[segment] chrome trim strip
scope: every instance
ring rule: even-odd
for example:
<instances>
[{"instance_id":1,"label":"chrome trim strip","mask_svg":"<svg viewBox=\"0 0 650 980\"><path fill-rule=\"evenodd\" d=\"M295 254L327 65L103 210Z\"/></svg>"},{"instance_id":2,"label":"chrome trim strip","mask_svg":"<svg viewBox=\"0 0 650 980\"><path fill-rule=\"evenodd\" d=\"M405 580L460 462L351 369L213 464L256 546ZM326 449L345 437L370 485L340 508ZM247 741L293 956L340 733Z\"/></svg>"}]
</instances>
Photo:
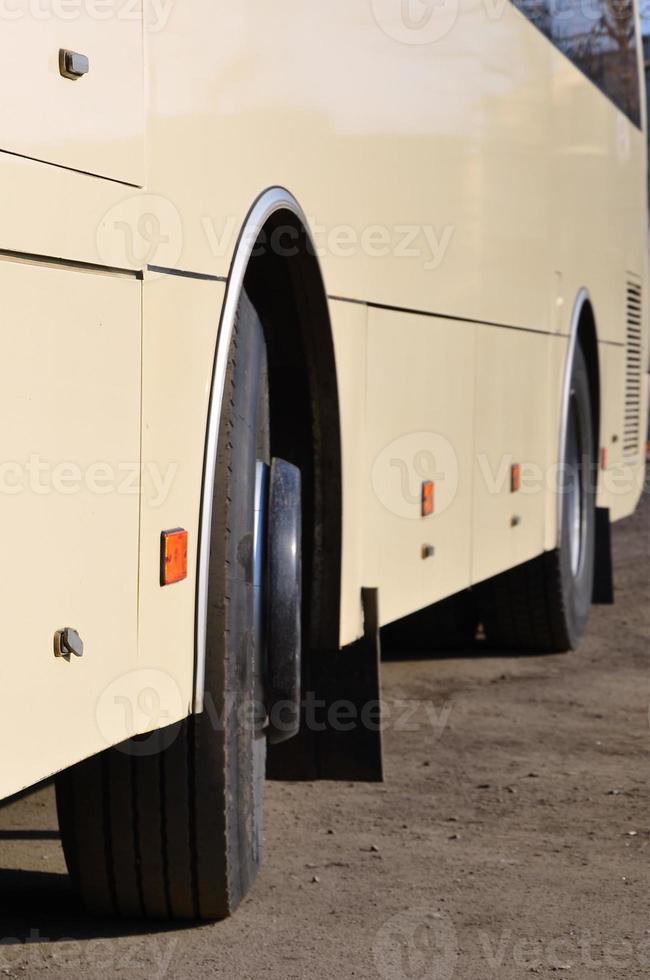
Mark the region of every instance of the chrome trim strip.
<instances>
[{"instance_id":1,"label":"chrome trim strip","mask_svg":"<svg viewBox=\"0 0 650 980\"><path fill-rule=\"evenodd\" d=\"M565 362L560 422L558 466L563 467L565 459L566 449L568 412L570 400L570 383L579 322L584 303L591 300L587 289L582 287L579 291L574 305L571 322L568 348ZM562 509L563 496L557 487L557 546L561 546L562 524ZM561 476L561 469L558 473L558 481Z\"/></svg>"},{"instance_id":2,"label":"chrome trim strip","mask_svg":"<svg viewBox=\"0 0 650 980\"><path fill-rule=\"evenodd\" d=\"M299 219L308 235L309 231L307 220L299 204L289 191L281 187L272 187L261 194L251 208L239 235L227 282L226 293L218 331L209 405L199 530L196 611L194 701L193 712L200 713L203 709L206 655L208 588L210 545L218 435L229 350L238 303L250 257L260 232L270 217L279 210L287 210Z\"/></svg>"}]
</instances>

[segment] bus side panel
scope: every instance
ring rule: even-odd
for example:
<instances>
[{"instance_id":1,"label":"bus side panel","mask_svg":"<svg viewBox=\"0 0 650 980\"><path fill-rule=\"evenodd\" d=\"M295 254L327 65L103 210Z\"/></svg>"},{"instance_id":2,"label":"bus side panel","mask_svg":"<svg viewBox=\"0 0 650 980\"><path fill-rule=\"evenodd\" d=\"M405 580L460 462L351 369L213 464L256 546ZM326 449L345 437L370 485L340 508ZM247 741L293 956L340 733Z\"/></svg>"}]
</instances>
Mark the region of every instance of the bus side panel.
<instances>
[{"instance_id":1,"label":"bus side panel","mask_svg":"<svg viewBox=\"0 0 650 980\"><path fill-rule=\"evenodd\" d=\"M346 0L306 6L299 0L286 0L282 16L261 0L236 5L190 1L172 6L166 28L149 36L153 112L149 124L150 187L164 195L184 217L183 247L177 259L180 268L227 274L237 234L254 198L273 183L285 186L297 197L312 225L330 295L491 322L543 328L548 315L547 276L552 266L548 234L548 76L551 51L547 41L508 3L495 19L476 0L461 0L453 27L430 43L405 43L398 4L353 4ZM386 23L376 8L391 7L393 23ZM182 144L196 147L199 152L178 155ZM201 85L188 85L186 65Z\"/></svg>"},{"instance_id":2,"label":"bus side panel","mask_svg":"<svg viewBox=\"0 0 650 980\"><path fill-rule=\"evenodd\" d=\"M89 7L81 5L71 14L58 16L52 11L20 11L8 17L9 22L0 36L0 88L12 96L2 100L0 107L0 145L3 150L133 184L142 184L144 180L144 139L143 40L141 11L137 0L126 15L95 16ZM90 63L83 78L63 77L58 53L62 46L86 56Z\"/></svg>"},{"instance_id":3,"label":"bus side panel","mask_svg":"<svg viewBox=\"0 0 650 980\"><path fill-rule=\"evenodd\" d=\"M468 586L470 577L472 448L474 413L475 325L372 308L368 311L367 412L367 501L365 584L380 589L380 612L382 623L390 622ZM423 517L422 500L423 483L433 481L433 513Z\"/></svg>"},{"instance_id":4,"label":"bus side panel","mask_svg":"<svg viewBox=\"0 0 650 980\"><path fill-rule=\"evenodd\" d=\"M113 684L136 667L140 439L141 283L134 279L4 260L0 262L0 288L3 298L0 360L5 368L0 392L2 481L2 561L0 572L4 648L0 661L0 743L6 747L0 772L0 796L6 796L102 748L111 734L106 712L125 710L114 702ZM54 632L67 627L76 629L84 644L83 657L54 657Z\"/></svg>"},{"instance_id":5,"label":"bus side panel","mask_svg":"<svg viewBox=\"0 0 650 980\"><path fill-rule=\"evenodd\" d=\"M605 450L607 466L598 473L598 505L609 509L612 521L632 513L638 501L644 477L644 450L647 409L643 383L639 389L648 348L648 255L647 250L646 135L635 126L558 52L552 62L553 125L551 143L551 175L554 192L550 197L555 260L562 273L562 332L569 333L575 299L583 287L587 289L593 310L599 347L600 381L600 417L599 450ZM638 363L628 372L627 351L630 343L629 288L638 286L641 305L641 372ZM636 449L622 451L630 434L630 415L636 423Z\"/></svg>"},{"instance_id":6,"label":"bus side panel","mask_svg":"<svg viewBox=\"0 0 650 980\"><path fill-rule=\"evenodd\" d=\"M615 521L629 515L634 511L643 488L645 476L645 463L642 452L645 430L641 433L639 451L631 456L626 452L623 434L625 430L626 378L626 347L604 344L599 344L599 353L602 395L601 400L601 420L600 443L605 459L601 455L598 479L598 506L610 509L610 520ZM647 417L647 373L641 370L640 379L642 387L640 416L644 430Z\"/></svg>"},{"instance_id":7,"label":"bus side panel","mask_svg":"<svg viewBox=\"0 0 650 980\"><path fill-rule=\"evenodd\" d=\"M548 417L542 407L547 396L549 381L549 349L552 341L548 336L521 331L479 326L477 330L477 365L474 462L472 581L478 582L537 555L544 550L545 500L549 492L546 459L548 435Z\"/></svg>"}]
</instances>

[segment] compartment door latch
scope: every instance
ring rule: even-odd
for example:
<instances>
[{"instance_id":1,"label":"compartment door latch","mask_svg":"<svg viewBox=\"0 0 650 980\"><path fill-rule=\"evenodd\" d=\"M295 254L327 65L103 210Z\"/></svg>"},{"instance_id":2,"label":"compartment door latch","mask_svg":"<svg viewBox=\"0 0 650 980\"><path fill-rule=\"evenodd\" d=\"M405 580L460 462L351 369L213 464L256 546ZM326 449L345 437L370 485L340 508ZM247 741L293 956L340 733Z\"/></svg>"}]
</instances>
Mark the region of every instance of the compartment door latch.
<instances>
[{"instance_id":1,"label":"compartment door latch","mask_svg":"<svg viewBox=\"0 0 650 980\"><path fill-rule=\"evenodd\" d=\"M55 632L54 639L54 656L68 658L72 655L79 657L83 657L84 646L83 642L78 632L74 629L70 627L66 627Z\"/></svg>"}]
</instances>

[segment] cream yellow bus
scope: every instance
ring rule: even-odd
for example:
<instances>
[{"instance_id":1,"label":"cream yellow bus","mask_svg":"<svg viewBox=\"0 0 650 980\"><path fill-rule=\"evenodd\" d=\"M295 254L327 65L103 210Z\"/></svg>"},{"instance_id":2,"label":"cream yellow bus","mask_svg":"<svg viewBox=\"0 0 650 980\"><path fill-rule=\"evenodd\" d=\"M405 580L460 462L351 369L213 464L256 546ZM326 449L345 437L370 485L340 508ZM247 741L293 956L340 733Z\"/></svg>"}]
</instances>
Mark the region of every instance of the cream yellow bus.
<instances>
[{"instance_id":1,"label":"cream yellow bus","mask_svg":"<svg viewBox=\"0 0 650 980\"><path fill-rule=\"evenodd\" d=\"M102 914L199 919L229 915L249 888L261 863L264 773L285 778L381 778L379 638L427 650L443 642L559 652L578 646L592 600L612 600L609 525L633 512L642 490L647 399L647 230L645 112L638 14L630 0L335 0L325 3L199 0L9 0L2 4L0 146L2 332L2 594L6 648L2 661L0 794L4 799L55 774L62 839L70 872L88 907Z\"/></svg>"}]
</instances>

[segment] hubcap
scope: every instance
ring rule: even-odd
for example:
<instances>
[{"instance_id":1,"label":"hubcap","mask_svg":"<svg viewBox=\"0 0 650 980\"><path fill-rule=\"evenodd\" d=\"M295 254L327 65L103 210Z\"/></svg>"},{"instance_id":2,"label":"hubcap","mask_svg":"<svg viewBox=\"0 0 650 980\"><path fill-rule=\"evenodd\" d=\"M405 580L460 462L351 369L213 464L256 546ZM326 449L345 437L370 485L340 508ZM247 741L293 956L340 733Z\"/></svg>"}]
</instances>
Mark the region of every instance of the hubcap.
<instances>
[{"instance_id":1,"label":"hubcap","mask_svg":"<svg viewBox=\"0 0 650 980\"><path fill-rule=\"evenodd\" d=\"M269 716L268 735L270 744L277 744L296 735L300 726L301 674L301 478L298 468L286 461L274 457L270 469L268 491L268 528L266 538L267 557L266 564L267 580L265 594L264 628L267 654L266 689Z\"/></svg>"}]
</instances>

